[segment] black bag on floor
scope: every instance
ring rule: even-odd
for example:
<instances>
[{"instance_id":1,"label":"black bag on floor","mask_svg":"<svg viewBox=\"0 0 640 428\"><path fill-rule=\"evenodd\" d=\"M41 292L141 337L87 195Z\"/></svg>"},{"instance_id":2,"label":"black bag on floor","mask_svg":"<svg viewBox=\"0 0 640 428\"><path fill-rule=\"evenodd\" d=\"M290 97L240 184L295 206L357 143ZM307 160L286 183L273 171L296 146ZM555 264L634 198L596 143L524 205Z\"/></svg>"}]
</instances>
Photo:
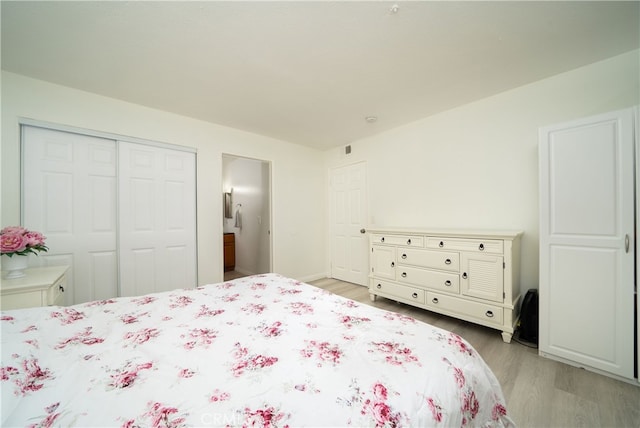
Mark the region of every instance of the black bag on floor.
<instances>
[{"instance_id":1,"label":"black bag on floor","mask_svg":"<svg viewBox=\"0 0 640 428\"><path fill-rule=\"evenodd\" d=\"M521 308L520 318L519 337L521 340L536 344L538 344L538 340L539 316L538 312L539 308L538 297L538 293L537 289L529 289L524 297Z\"/></svg>"}]
</instances>

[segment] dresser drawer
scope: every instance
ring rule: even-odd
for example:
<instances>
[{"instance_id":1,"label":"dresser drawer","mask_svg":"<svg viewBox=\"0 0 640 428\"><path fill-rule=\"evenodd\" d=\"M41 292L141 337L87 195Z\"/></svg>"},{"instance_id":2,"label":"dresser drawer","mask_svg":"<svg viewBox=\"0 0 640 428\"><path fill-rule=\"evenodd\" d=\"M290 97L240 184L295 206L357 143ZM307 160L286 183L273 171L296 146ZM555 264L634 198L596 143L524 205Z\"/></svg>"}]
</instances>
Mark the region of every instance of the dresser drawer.
<instances>
[{"instance_id":1,"label":"dresser drawer","mask_svg":"<svg viewBox=\"0 0 640 428\"><path fill-rule=\"evenodd\" d=\"M0 288L1 296L0 307L2 310L26 308L40 306L64 305L64 298L63 293L67 283L67 266L51 266L47 267L39 267L26 269L24 277L0 281Z\"/></svg>"},{"instance_id":2,"label":"dresser drawer","mask_svg":"<svg viewBox=\"0 0 640 428\"><path fill-rule=\"evenodd\" d=\"M32 291L30 292L12 294L7 294L3 295L0 304L0 310L8 310L45 306L47 304L42 301L42 291Z\"/></svg>"},{"instance_id":3,"label":"dresser drawer","mask_svg":"<svg viewBox=\"0 0 640 428\"><path fill-rule=\"evenodd\" d=\"M424 237L420 236L406 235L398 235L392 234L388 235L384 234L373 234L371 237L371 244L385 244L389 245L419 247L424 247Z\"/></svg>"},{"instance_id":4,"label":"dresser drawer","mask_svg":"<svg viewBox=\"0 0 640 428\"><path fill-rule=\"evenodd\" d=\"M392 296L417 303L424 304L425 300L425 290L401 285L387 282L385 281L374 280L371 284L371 292L380 293L388 296Z\"/></svg>"},{"instance_id":5,"label":"dresser drawer","mask_svg":"<svg viewBox=\"0 0 640 428\"><path fill-rule=\"evenodd\" d=\"M503 308L491 305L469 301L446 295L436 293L428 292L426 304L430 307L437 308L463 315L470 316L480 321L484 324L488 323L500 325L503 323Z\"/></svg>"},{"instance_id":6,"label":"dresser drawer","mask_svg":"<svg viewBox=\"0 0 640 428\"><path fill-rule=\"evenodd\" d=\"M479 252L499 254L503 253L503 240L494 240L449 238L427 237L426 247L429 248L451 250L456 250L474 252Z\"/></svg>"},{"instance_id":7,"label":"dresser drawer","mask_svg":"<svg viewBox=\"0 0 640 428\"><path fill-rule=\"evenodd\" d=\"M416 249L410 249L408 248L399 250L398 255L398 264L407 265L411 265L449 271L459 272L460 267L460 253L439 251L435 251Z\"/></svg>"},{"instance_id":8,"label":"dresser drawer","mask_svg":"<svg viewBox=\"0 0 640 428\"><path fill-rule=\"evenodd\" d=\"M66 286L66 276L64 276L49 288L46 292L46 300L45 304L49 306L58 306L63 305L64 299L64 293Z\"/></svg>"},{"instance_id":9,"label":"dresser drawer","mask_svg":"<svg viewBox=\"0 0 640 428\"><path fill-rule=\"evenodd\" d=\"M396 280L400 282L423 286L424 287L446 291L454 293L459 293L460 287L460 277L458 274L435 271L408 266L398 265L396 271Z\"/></svg>"}]
</instances>

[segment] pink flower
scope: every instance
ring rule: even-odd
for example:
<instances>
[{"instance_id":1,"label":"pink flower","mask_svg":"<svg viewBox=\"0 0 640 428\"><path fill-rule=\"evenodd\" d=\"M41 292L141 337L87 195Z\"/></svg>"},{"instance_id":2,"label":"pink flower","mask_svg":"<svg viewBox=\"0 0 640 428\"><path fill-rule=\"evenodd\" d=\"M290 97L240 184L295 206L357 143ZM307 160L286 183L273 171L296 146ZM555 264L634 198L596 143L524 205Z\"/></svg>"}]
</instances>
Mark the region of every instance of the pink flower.
<instances>
[{"instance_id":1,"label":"pink flower","mask_svg":"<svg viewBox=\"0 0 640 428\"><path fill-rule=\"evenodd\" d=\"M131 301L139 305L143 305L148 304L153 302L158 298L151 296L142 296L144 297L136 298Z\"/></svg>"},{"instance_id":2,"label":"pink flower","mask_svg":"<svg viewBox=\"0 0 640 428\"><path fill-rule=\"evenodd\" d=\"M338 345L333 345L328 342L317 342L313 340L311 341L307 341L308 345L305 349L300 350L300 354L305 358L310 358L315 355L319 361L317 362L318 367L322 367L322 362L329 362L336 366L339 363L342 356L342 352Z\"/></svg>"},{"instance_id":3,"label":"pink flower","mask_svg":"<svg viewBox=\"0 0 640 428\"><path fill-rule=\"evenodd\" d=\"M76 321L81 320L85 317L84 313L78 311L72 308L66 308L61 312L55 311L51 313L51 317L59 319L63 324L70 324Z\"/></svg>"},{"instance_id":4,"label":"pink flower","mask_svg":"<svg viewBox=\"0 0 640 428\"><path fill-rule=\"evenodd\" d=\"M434 402L433 398L429 398L426 400L430 410L431 410L433 418L436 422L441 422L443 417L442 408L440 405Z\"/></svg>"},{"instance_id":5,"label":"pink flower","mask_svg":"<svg viewBox=\"0 0 640 428\"><path fill-rule=\"evenodd\" d=\"M147 416L149 419L148 423L142 423L139 425L145 425L155 427L164 427L171 428L184 426L185 418L183 417L178 417L170 416L178 412L178 409L174 407L168 407L158 402L154 403L148 402L150 410L143 416Z\"/></svg>"},{"instance_id":6,"label":"pink flower","mask_svg":"<svg viewBox=\"0 0 640 428\"><path fill-rule=\"evenodd\" d=\"M46 407L45 408L47 415L44 419L37 424L33 424L28 427L33 428L48 428L54 426L55 421L60 415L60 413L54 413L58 408L60 403L58 402L53 404Z\"/></svg>"},{"instance_id":7,"label":"pink flower","mask_svg":"<svg viewBox=\"0 0 640 428\"><path fill-rule=\"evenodd\" d=\"M507 414L506 408L500 403L496 403L492 410L492 416L493 420L497 421L498 420L503 416Z\"/></svg>"},{"instance_id":8,"label":"pink flower","mask_svg":"<svg viewBox=\"0 0 640 428\"><path fill-rule=\"evenodd\" d=\"M111 381L109 385L113 387L122 389L131 386L137 378L139 370L149 369L153 366L151 362L147 362L136 366L134 368L130 368L128 365L124 368L111 375Z\"/></svg>"},{"instance_id":9,"label":"pink flower","mask_svg":"<svg viewBox=\"0 0 640 428\"><path fill-rule=\"evenodd\" d=\"M37 251L48 251L48 249L45 245L45 238L41 233L27 230L28 229L18 226L9 226L11 227L6 227L0 231L0 253L10 255L8 256L19 255L26 255L29 253L37 254Z\"/></svg>"},{"instance_id":10,"label":"pink flower","mask_svg":"<svg viewBox=\"0 0 640 428\"><path fill-rule=\"evenodd\" d=\"M405 363L416 363L419 367L421 365L417 357L413 355L411 349L402 346L402 344L394 342L371 342L373 349L370 349L369 352L375 352L376 348L380 353L387 354L385 357L385 361L393 365L401 366Z\"/></svg>"},{"instance_id":11,"label":"pink flower","mask_svg":"<svg viewBox=\"0 0 640 428\"><path fill-rule=\"evenodd\" d=\"M45 238L41 233L37 232L29 231L23 235L26 241L28 246L34 246L43 245L45 242Z\"/></svg>"},{"instance_id":12,"label":"pink flower","mask_svg":"<svg viewBox=\"0 0 640 428\"><path fill-rule=\"evenodd\" d=\"M458 352L469 354L467 355L473 356L474 352L472 348L458 335L450 332L448 343L458 348Z\"/></svg>"},{"instance_id":13,"label":"pink flower","mask_svg":"<svg viewBox=\"0 0 640 428\"><path fill-rule=\"evenodd\" d=\"M28 242L26 238L22 234L12 233L8 233L0 235L1 251L2 254L13 253L24 251L26 249Z\"/></svg>"},{"instance_id":14,"label":"pink flower","mask_svg":"<svg viewBox=\"0 0 640 428\"><path fill-rule=\"evenodd\" d=\"M14 367L2 367L1 372L1 378L3 381L7 381L12 378L13 382L16 386L15 394L24 396L31 392L40 390L44 385L44 381L52 378L51 372L47 369L42 369L36 359L26 360L22 360L21 369Z\"/></svg>"},{"instance_id":15,"label":"pink flower","mask_svg":"<svg viewBox=\"0 0 640 428\"><path fill-rule=\"evenodd\" d=\"M0 231L0 234L13 233L25 234L28 230L20 226L7 226Z\"/></svg>"},{"instance_id":16,"label":"pink flower","mask_svg":"<svg viewBox=\"0 0 640 428\"><path fill-rule=\"evenodd\" d=\"M407 417L400 412L394 412L391 406L387 403L388 391L386 387L378 382L373 385L373 398L368 398L362 401L362 407L360 411L362 415L370 414L373 419L376 428L389 427L394 427L403 426L403 420ZM360 395L358 387L358 395Z\"/></svg>"},{"instance_id":17,"label":"pink flower","mask_svg":"<svg viewBox=\"0 0 640 428\"><path fill-rule=\"evenodd\" d=\"M474 419L477 414L479 410L479 403L476 396L474 391L469 392L464 394L463 393L461 410L464 412L469 412L471 416L471 419Z\"/></svg>"},{"instance_id":18,"label":"pink flower","mask_svg":"<svg viewBox=\"0 0 640 428\"><path fill-rule=\"evenodd\" d=\"M379 400L386 400L387 398L387 388L383 385L380 383L376 383L373 388L374 396Z\"/></svg>"},{"instance_id":19,"label":"pink flower","mask_svg":"<svg viewBox=\"0 0 640 428\"><path fill-rule=\"evenodd\" d=\"M194 371L187 368L183 368L185 369L181 369L178 375L179 377L184 378L188 378L192 377L195 373Z\"/></svg>"},{"instance_id":20,"label":"pink flower","mask_svg":"<svg viewBox=\"0 0 640 428\"><path fill-rule=\"evenodd\" d=\"M215 389L209 400L212 402L224 401L229 400L230 396L231 395L227 392L220 391L219 389Z\"/></svg>"},{"instance_id":21,"label":"pink flower","mask_svg":"<svg viewBox=\"0 0 640 428\"><path fill-rule=\"evenodd\" d=\"M460 368L454 367L454 375L457 385L458 383L459 388L462 388L465 384L465 378L464 373Z\"/></svg>"},{"instance_id":22,"label":"pink flower","mask_svg":"<svg viewBox=\"0 0 640 428\"><path fill-rule=\"evenodd\" d=\"M76 335L62 341L57 345L56 345L55 349L62 349L71 344L77 344L92 345L102 343L104 339L96 337L91 336L92 332L92 327L86 327L84 331L76 334Z\"/></svg>"},{"instance_id":23,"label":"pink flower","mask_svg":"<svg viewBox=\"0 0 640 428\"><path fill-rule=\"evenodd\" d=\"M253 371L274 365L278 361L278 357L270 357L258 354L250 355L248 349L240 345L240 343L236 343L235 346L234 356L236 360L231 369L235 377L242 375L247 370L251 370Z\"/></svg>"},{"instance_id":24,"label":"pink flower","mask_svg":"<svg viewBox=\"0 0 640 428\"><path fill-rule=\"evenodd\" d=\"M389 406L385 403L381 402L376 402L372 407L372 414L378 424L379 425L383 425L390 420L390 410Z\"/></svg>"},{"instance_id":25,"label":"pink flower","mask_svg":"<svg viewBox=\"0 0 640 428\"><path fill-rule=\"evenodd\" d=\"M172 308L185 307L192 303L193 299L187 296L177 296L168 307Z\"/></svg>"},{"instance_id":26,"label":"pink flower","mask_svg":"<svg viewBox=\"0 0 640 428\"><path fill-rule=\"evenodd\" d=\"M263 409L257 409L253 411L248 407L244 409L245 413L245 421L243 426L260 426L266 428L276 427L280 421L286 418L288 419L290 415L278 411L272 406L265 405Z\"/></svg>"},{"instance_id":27,"label":"pink flower","mask_svg":"<svg viewBox=\"0 0 640 428\"><path fill-rule=\"evenodd\" d=\"M222 309L211 309L209 308L205 305L201 305L200 310L196 317L197 318L205 316L216 316L222 314L226 310Z\"/></svg>"},{"instance_id":28,"label":"pink flower","mask_svg":"<svg viewBox=\"0 0 640 428\"><path fill-rule=\"evenodd\" d=\"M133 332L127 332L124 336L124 340L131 340L132 343L136 345L138 344L142 344L159 335L158 329L152 328L146 328Z\"/></svg>"},{"instance_id":29,"label":"pink flower","mask_svg":"<svg viewBox=\"0 0 640 428\"><path fill-rule=\"evenodd\" d=\"M280 335L282 331L280 327L281 327L282 323L278 321L276 321L270 326L263 326L261 329L261 333L266 337L275 337Z\"/></svg>"}]
</instances>

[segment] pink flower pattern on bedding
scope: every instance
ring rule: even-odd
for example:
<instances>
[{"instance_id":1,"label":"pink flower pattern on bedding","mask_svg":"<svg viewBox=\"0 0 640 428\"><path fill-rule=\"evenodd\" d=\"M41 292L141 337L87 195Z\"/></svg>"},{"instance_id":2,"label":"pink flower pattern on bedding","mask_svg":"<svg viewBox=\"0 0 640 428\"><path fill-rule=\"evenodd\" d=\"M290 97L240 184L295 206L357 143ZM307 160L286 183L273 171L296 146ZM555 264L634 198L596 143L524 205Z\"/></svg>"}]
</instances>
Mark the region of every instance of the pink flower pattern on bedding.
<instances>
[{"instance_id":1,"label":"pink flower pattern on bedding","mask_svg":"<svg viewBox=\"0 0 640 428\"><path fill-rule=\"evenodd\" d=\"M496 427L512 426L498 381L474 349L461 337L403 315L374 308L276 274L266 274L200 287L131 298L117 298L68 307L37 308L2 312L0 319L2 334L0 381L2 395L1 426L60 426L173 427L209 426L240 427L390 427L415 426Z\"/></svg>"}]
</instances>

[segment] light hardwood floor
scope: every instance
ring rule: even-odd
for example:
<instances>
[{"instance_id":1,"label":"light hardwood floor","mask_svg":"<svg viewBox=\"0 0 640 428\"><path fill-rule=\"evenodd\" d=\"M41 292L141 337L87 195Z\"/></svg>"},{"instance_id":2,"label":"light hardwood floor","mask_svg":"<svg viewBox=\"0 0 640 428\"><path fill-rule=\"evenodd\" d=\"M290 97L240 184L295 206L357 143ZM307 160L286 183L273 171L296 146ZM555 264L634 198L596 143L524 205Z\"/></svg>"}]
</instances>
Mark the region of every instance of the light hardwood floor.
<instances>
[{"instance_id":1,"label":"light hardwood floor","mask_svg":"<svg viewBox=\"0 0 640 428\"><path fill-rule=\"evenodd\" d=\"M374 303L370 300L367 288L357 285L332 279L322 279L309 283L316 286L359 302L387 310L405 314L433 325L456 333L472 344L491 368L501 384L509 413L518 427L625 427L640 428L640 387L537 356L537 350L512 341L509 345L503 342L499 331L430 312L379 297Z\"/></svg>"}]
</instances>

